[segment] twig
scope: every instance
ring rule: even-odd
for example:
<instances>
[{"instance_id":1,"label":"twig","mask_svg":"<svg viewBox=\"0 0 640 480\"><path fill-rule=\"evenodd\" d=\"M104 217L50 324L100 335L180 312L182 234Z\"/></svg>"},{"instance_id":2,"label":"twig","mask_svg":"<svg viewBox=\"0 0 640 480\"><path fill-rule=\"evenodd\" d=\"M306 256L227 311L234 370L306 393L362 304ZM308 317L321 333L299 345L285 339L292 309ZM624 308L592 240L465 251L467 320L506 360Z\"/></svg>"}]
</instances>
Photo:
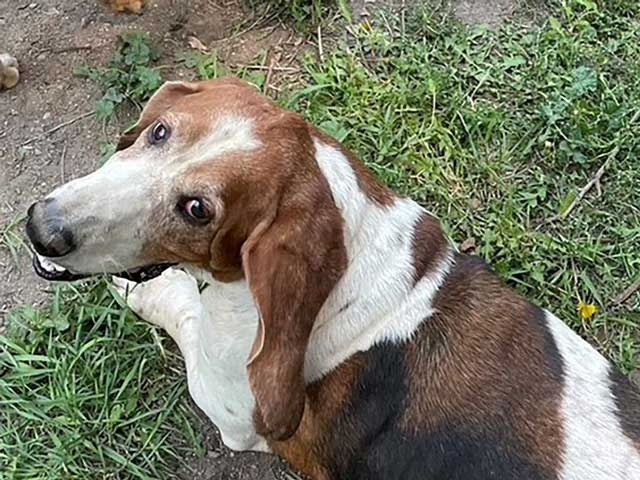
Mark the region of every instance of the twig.
<instances>
[{"instance_id":1,"label":"twig","mask_svg":"<svg viewBox=\"0 0 640 480\"><path fill-rule=\"evenodd\" d=\"M272 74L273 72L273 68L275 61L276 60L272 57L270 58L269 59L269 63L267 72L265 76L265 80L263 89L263 93L266 94L271 81Z\"/></svg>"},{"instance_id":2,"label":"twig","mask_svg":"<svg viewBox=\"0 0 640 480\"><path fill-rule=\"evenodd\" d=\"M90 45L85 45L83 46L73 46L58 48L45 48L39 51L38 54L44 53L48 53L48 52L56 54L78 51L90 50L94 47Z\"/></svg>"},{"instance_id":3,"label":"twig","mask_svg":"<svg viewBox=\"0 0 640 480\"><path fill-rule=\"evenodd\" d=\"M628 287L622 292L614 298L613 303L616 305L621 305L631 297L634 293L640 289L640 278Z\"/></svg>"},{"instance_id":4,"label":"twig","mask_svg":"<svg viewBox=\"0 0 640 480\"><path fill-rule=\"evenodd\" d=\"M322 40L321 24L319 22L317 29L318 45L318 49L319 57L322 62L324 62L324 56Z\"/></svg>"},{"instance_id":5,"label":"twig","mask_svg":"<svg viewBox=\"0 0 640 480\"><path fill-rule=\"evenodd\" d=\"M604 163L600 167L595 174L590 180L579 192L568 207L561 214L555 215L541 223L546 224L559 220L563 220L569 216L570 214L586 195L596 184L599 184L600 180L608 166L617 153L619 149L617 146L608 156Z\"/></svg>"},{"instance_id":6,"label":"twig","mask_svg":"<svg viewBox=\"0 0 640 480\"><path fill-rule=\"evenodd\" d=\"M401 29L402 39L404 40L406 32L405 19L406 4L406 0L402 0L401 13Z\"/></svg>"},{"instance_id":7,"label":"twig","mask_svg":"<svg viewBox=\"0 0 640 480\"><path fill-rule=\"evenodd\" d=\"M595 184L599 182L601 178L609 164L613 156L609 156L603 164L597 171L595 175L580 191L569 206L559 217L562 219L566 218L573 210L577 205L591 189Z\"/></svg>"},{"instance_id":8,"label":"twig","mask_svg":"<svg viewBox=\"0 0 640 480\"><path fill-rule=\"evenodd\" d=\"M63 146L63 150L62 152L60 164L61 174L61 181L64 185L65 181L65 161L67 146L66 141Z\"/></svg>"},{"instance_id":9,"label":"twig","mask_svg":"<svg viewBox=\"0 0 640 480\"><path fill-rule=\"evenodd\" d=\"M86 112L71 119L56 126L55 126L39 135L28 140L24 142L21 146L26 146L51 134L76 122L95 114L94 110L89 112Z\"/></svg>"},{"instance_id":10,"label":"twig","mask_svg":"<svg viewBox=\"0 0 640 480\"><path fill-rule=\"evenodd\" d=\"M229 64L230 67L234 68L252 70L264 70L278 72L296 72L300 70L298 68L290 67L283 67L272 65L258 65L236 64Z\"/></svg>"}]
</instances>

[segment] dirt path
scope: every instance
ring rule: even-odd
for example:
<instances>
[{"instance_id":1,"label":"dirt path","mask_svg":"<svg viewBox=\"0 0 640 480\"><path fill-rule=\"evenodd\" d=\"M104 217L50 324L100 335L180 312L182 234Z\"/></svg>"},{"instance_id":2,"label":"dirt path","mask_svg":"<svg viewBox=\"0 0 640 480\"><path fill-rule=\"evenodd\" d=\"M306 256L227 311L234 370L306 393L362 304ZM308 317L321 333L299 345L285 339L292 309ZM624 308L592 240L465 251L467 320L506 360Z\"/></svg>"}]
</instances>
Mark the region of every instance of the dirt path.
<instances>
[{"instance_id":1,"label":"dirt path","mask_svg":"<svg viewBox=\"0 0 640 480\"><path fill-rule=\"evenodd\" d=\"M0 93L0 234L7 233L4 244L0 244L0 334L5 315L14 306L26 304L37 305L46 301L49 286L32 273L29 255L12 239L20 254L14 257L6 245L12 231L22 235L24 212L31 203L64 182L92 171L98 163L100 141L114 140L116 133L132 122L133 116L122 115L107 127L98 123L92 114L96 100L101 94L97 86L86 80L74 77L73 70L84 65L101 65L113 54L118 34L129 30L148 31L164 55L160 62L168 67L162 72L165 79L194 75L176 65L174 55L187 49L187 36L196 35L204 45L219 47L223 59L233 64L250 62L261 52L295 50L300 44L300 37L280 23L254 19L256 14L238 0L151 0L141 16L114 15L103 2L66 0L0 0L0 52L7 51L19 59L22 79L16 88ZM231 454L222 447L212 426L207 433L209 454L201 460L186 460L198 473L195 479L274 479L277 461L267 455ZM451 9L465 22L481 21L495 26L513 12L513 0L462 0ZM382 2L354 1L354 17L361 18L371 14Z\"/></svg>"}]
</instances>

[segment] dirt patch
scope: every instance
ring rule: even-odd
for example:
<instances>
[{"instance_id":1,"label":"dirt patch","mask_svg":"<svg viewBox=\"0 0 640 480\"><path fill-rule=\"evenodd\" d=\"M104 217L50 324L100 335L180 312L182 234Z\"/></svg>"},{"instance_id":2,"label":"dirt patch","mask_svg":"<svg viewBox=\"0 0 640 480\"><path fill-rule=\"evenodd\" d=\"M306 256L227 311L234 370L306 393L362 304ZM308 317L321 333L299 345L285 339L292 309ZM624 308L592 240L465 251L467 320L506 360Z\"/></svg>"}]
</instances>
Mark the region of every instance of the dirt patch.
<instances>
[{"instance_id":1,"label":"dirt patch","mask_svg":"<svg viewBox=\"0 0 640 480\"><path fill-rule=\"evenodd\" d=\"M519 7L519 0L460 0L454 4L453 8L454 14L458 20L466 24L475 25L485 25L493 28L498 27L513 16Z\"/></svg>"},{"instance_id":2,"label":"dirt patch","mask_svg":"<svg viewBox=\"0 0 640 480\"><path fill-rule=\"evenodd\" d=\"M232 452L221 443L217 430L207 419L204 413L199 412L206 429L203 433L204 443L207 452L204 458L196 458L186 459L186 464L184 469L177 474L181 480L291 480L286 474L287 468L284 462L272 455L260 453ZM192 404L195 410L199 411L196 406Z\"/></svg>"}]
</instances>

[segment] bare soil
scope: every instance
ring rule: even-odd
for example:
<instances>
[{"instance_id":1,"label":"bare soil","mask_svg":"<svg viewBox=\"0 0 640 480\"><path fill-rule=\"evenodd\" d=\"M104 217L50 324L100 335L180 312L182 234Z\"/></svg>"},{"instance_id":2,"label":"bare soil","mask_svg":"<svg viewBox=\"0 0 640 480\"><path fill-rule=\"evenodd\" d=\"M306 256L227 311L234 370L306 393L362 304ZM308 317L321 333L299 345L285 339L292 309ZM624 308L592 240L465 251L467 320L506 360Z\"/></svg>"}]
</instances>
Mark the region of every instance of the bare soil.
<instances>
[{"instance_id":1,"label":"bare soil","mask_svg":"<svg viewBox=\"0 0 640 480\"><path fill-rule=\"evenodd\" d=\"M115 53L117 35L130 30L149 32L163 55L159 63L167 66L162 72L165 79L190 78L194 75L177 64L174 54L188 50L188 37L195 36L206 46L218 49L223 62L233 65L250 63L260 54L266 53L281 59L301 51L305 46L298 34L272 18L261 18L240 0L148 0L142 15L113 14L105 2L97 0L0 0L0 53L8 52L20 61L21 81L15 88L0 93L0 234L11 223L23 217L29 205L61 184L96 169L99 158L99 142L116 138L117 133L133 122L136 112L121 115L106 127L98 122L91 113L101 93L97 86L86 80L74 77L74 69L84 65L102 65ZM210 425L206 431L208 454L202 459L185 460L198 474L182 473L182 479L264 479L281 478L282 466L278 460L268 455L231 453L221 445L214 427ZM49 285L35 276L30 267L30 255L24 249L16 260L5 246L0 245L0 335L4 318L9 310L18 305L38 305L46 302ZM463 22L497 26L512 14L519 0L458 0L451 9ZM400 0L357 0L353 2L354 19L358 20L373 14L380 6L406 7ZM275 86L270 93L278 93Z\"/></svg>"}]
</instances>

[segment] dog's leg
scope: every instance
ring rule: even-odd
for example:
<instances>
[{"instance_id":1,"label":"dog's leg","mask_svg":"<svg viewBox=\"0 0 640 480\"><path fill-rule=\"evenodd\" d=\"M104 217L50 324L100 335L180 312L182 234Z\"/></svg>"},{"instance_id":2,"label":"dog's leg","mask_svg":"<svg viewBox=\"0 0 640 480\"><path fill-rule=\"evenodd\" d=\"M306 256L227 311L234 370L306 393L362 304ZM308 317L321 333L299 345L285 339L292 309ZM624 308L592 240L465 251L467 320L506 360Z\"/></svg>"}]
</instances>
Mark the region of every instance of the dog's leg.
<instances>
[{"instance_id":1,"label":"dog's leg","mask_svg":"<svg viewBox=\"0 0 640 480\"><path fill-rule=\"evenodd\" d=\"M140 284L116 277L113 278L114 287L126 301L130 308L142 318L147 321L164 329L175 341L184 355L189 351L188 344L197 338L197 333L204 314L197 283L195 278L189 274L177 268L169 268L156 278Z\"/></svg>"},{"instance_id":2,"label":"dog's leg","mask_svg":"<svg viewBox=\"0 0 640 480\"><path fill-rule=\"evenodd\" d=\"M254 402L246 374L245 363L256 326L253 322L241 321L224 329L224 324L216 324L210 316L198 288L197 278L204 281L210 280L205 273L194 270L189 273L171 267L156 278L140 284L113 277L114 286L132 310L145 320L162 328L175 340L184 357L190 395L196 403L219 428L223 443L233 450L269 451L266 441L256 434L253 424ZM220 297L221 310L228 308L229 299ZM235 313L231 318L245 321L246 313ZM239 334L243 328L251 332L248 336Z\"/></svg>"}]
</instances>

